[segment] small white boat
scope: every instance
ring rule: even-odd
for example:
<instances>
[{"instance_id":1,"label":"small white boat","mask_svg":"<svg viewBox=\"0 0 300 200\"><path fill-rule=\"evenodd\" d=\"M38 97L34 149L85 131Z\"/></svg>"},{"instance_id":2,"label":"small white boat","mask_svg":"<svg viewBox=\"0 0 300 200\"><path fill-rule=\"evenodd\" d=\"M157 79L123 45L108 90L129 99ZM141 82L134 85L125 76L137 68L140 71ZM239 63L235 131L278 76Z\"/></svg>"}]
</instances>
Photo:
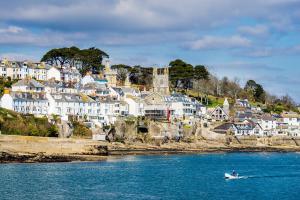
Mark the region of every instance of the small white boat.
<instances>
[{"instance_id":1,"label":"small white boat","mask_svg":"<svg viewBox=\"0 0 300 200\"><path fill-rule=\"evenodd\" d=\"M227 173L225 173L225 179L236 179L243 178L238 175L239 174L234 175Z\"/></svg>"}]
</instances>

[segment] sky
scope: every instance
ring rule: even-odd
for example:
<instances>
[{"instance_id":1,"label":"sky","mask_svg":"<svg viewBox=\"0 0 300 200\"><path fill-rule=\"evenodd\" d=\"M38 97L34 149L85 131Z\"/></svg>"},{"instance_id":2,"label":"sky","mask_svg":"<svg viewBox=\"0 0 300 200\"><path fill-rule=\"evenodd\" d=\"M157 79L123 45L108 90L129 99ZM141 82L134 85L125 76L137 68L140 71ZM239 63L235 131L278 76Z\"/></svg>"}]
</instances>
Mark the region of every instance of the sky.
<instances>
[{"instance_id":1,"label":"sky","mask_svg":"<svg viewBox=\"0 0 300 200\"><path fill-rule=\"evenodd\" d=\"M242 86L247 80L252 79L263 86L270 93L278 95L290 95L300 104L300 0L183 0L51 0L46 1L34 0L10 0L8 1L0 1L0 58L7 58L15 60L30 60L39 61L42 55L52 48L75 46L81 48L96 47L108 53L112 64L121 64L151 66L165 66L172 60L179 58L193 65L202 64L207 66L210 72L220 78L227 76L231 78L238 77Z\"/></svg>"}]
</instances>

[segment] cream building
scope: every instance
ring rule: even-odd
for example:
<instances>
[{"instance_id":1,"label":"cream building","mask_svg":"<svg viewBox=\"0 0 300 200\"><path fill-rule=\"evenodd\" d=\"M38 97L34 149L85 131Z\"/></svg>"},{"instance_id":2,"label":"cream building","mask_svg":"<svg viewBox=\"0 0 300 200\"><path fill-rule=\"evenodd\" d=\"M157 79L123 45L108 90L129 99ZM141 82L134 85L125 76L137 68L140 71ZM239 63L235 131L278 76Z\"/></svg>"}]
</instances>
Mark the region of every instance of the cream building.
<instances>
[{"instance_id":1,"label":"cream building","mask_svg":"<svg viewBox=\"0 0 300 200\"><path fill-rule=\"evenodd\" d=\"M108 86L111 87L116 87L117 85L117 72L116 70L112 70L110 66L109 60L107 60L105 64L104 73L104 77L108 82Z\"/></svg>"},{"instance_id":2,"label":"cream building","mask_svg":"<svg viewBox=\"0 0 300 200\"><path fill-rule=\"evenodd\" d=\"M61 81L61 74L60 70L53 66L47 71L47 80L53 79L57 81Z\"/></svg>"}]
</instances>

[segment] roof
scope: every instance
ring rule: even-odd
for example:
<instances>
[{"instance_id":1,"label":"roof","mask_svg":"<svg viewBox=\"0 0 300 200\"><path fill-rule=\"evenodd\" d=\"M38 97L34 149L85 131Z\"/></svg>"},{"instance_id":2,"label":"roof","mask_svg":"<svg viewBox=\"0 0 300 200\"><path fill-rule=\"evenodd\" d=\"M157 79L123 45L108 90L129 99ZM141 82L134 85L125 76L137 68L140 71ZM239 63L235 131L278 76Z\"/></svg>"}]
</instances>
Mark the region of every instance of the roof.
<instances>
[{"instance_id":1,"label":"roof","mask_svg":"<svg viewBox=\"0 0 300 200\"><path fill-rule=\"evenodd\" d=\"M81 75L79 72L76 68L63 68L62 70L61 68L61 73L65 74L69 74L78 76L82 76Z\"/></svg>"},{"instance_id":2,"label":"roof","mask_svg":"<svg viewBox=\"0 0 300 200\"><path fill-rule=\"evenodd\" d=\"M217 110L220 109L227 117L228 115L224 110L222 107L218 106L214 108L209 108L208 111L211 115L212 114Z\"/></svg>"},{"instance_id":3,"label":"roof","mask_svg":"<svg viewBox=\"0 0 300 200\"><path fill-rule=\"evenodd\" d=\"M236 123L233 124L234 127L239 130L251 130L255 128L257 126L261 127L260 126L260 125L256 123L251 120L245 120L244 122Z\"/></svg>"},{"instance_id":4,"label":"roof","mask_svg":"<svg viewBox=\"0 0 300 200\"><path fill-rule=\"evenodd\" d=\"M191 99L192 98L190 98L187 96L182 94L174 93L169 96L166 96L164 97L166 102L178 102L189 103L193 103Z\"/></svg>"},{"instance_id":5,"label":"roof","mask_svg":"<svg viewBox=\"0 0 300 200\"><path fill-rule=\"evenodd\" d=\"M231 128L233 124L231 123L225 123L223 124L222 124L214 128L214 132L216 130L221 130L226 131L230 129Z\"/></svg>"},{"instance_id":6,"label":"roof","mask_svg":"<svg viewBox=\"0 0 300 200\"><path fill-rule=\"evenodd\" d=\"M86 95L82 94L66 94L61 93L57 94L53 94L52 97L56 100L54 101L63 102L80 102L78 103L82 102L84 103L91 102L96 102L93 99Z\"/></svg>"},{"instance_id":7,"label":"roof","mask_svg":"<svg viewBox=\"0 0 300 200\"><path fill-rule=\"evenodd\" d=\"M136 89L128 87L123 87L121 88L124 93L137 93L138 91Z\"/></svg>"},{"instance_id":8,"label":"roof","mask_svg":"<svg viewBox=\"0 0 300 200\"><path fill-rule=\"evenodd\" d=\"M54 80L55 79L51 79L49 80L44 82L44 86L47 87L54 88L59 87L59 83Z\"/></svg>"},{"instance_id":9,"label":"roof","mask_svg":"<svg viewBox=\"0 0 300 200\"><path fill-rule=\"evenodd\" d=\"M39 101L48 101L45 95L46 94L41 93L37 93L21 92L11 92L11 95L14 100L23 101L34 101L32 102Z\"/></svg>"},{"instance_id":10,"label":"roof","mask_svg":"<svg viewBox=\"0 0 300 200\"><path fill-rule=\"evenodd\" d=\"M1 63L2 64L7 67L16 68L23 68L21 67L25 66L29 68L38 69L47 69L51 68L51 66L45 63L41 62L37 62L25 61L27 60L23 61L9 61L5 59L0 61Z\"/></svg>"},{"instance_id":11,"label":"roof","mask_svg":"<svg viewBox=\"0 0 300 200\"><path fill-rule=\"evenodd\" d=\"M120 96L124 96L124 92L123 92L122 88L116 87L112 87L113 90L117 92Z\"/></svg>"},{"instance_id":12,"label":"roof","mask_svg":"<svg viewBox=\"0 0 300 200\"><path fill-rule=\"evenodd\" d=\"M91 82L93 83L88 83L81 87L81 89L88 89L103 90L108 90L108 89L106 85L100 84L97 82Z\"/></svg>"},{"instance_id":13,"label":"roof","mask_svg":"<svg viewBox=\"0 0 300 200\"><path fill-rule=\"evenodd\" d=\"M275 121L275 119L272 115L268 114L263 114L261 117L262 120L267 121Z\"/></svg>"},{"instance_id":14,"label":"roof","mask_svg":"<svg viewBox=\"0 0 300 200\"><path fill-rule=\"evenodd\" d=\"M235 117L240 119L251 118L252 118L253 114L250 112L240 112L236 113Z\"/></svg>"},{"instance_id":15,"label":"roof","mask_svg":"<svg viewBox=\"0 0 300 200\"><path fill-rule=\"evenodd\" d=\"M44 85L37 81L33 79L30 79L27 78L20 80L16 83L11 86L22 86L33 87L37 87L35 88L40 87L38 88L44 87Z\"/></svg>"},{"instance_id":16,"label":"roof","mask_svg":"<svg viewBox=\"0 0 300 200\"><path fill-rule=\"evenodd\" d=\"M295 112L284 112L280 115L284 118L299 118L299 114Z\"/></svg>"}]
</instances>

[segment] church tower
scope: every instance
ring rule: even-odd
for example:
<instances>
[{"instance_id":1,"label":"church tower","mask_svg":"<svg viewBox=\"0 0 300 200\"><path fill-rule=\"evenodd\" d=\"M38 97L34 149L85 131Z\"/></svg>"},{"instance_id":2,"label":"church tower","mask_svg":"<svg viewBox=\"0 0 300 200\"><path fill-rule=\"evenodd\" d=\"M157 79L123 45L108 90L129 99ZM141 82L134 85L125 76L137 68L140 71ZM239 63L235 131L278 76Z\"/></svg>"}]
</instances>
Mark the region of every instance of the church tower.
<instances>
[{"instance_id":1,"label":"church tower","mask_svg":"<svg viewBox=\"0 0 300 200\"><path fill-rule=\"evenodd\" d=\"M124 87L129 88L131 87L131 83L129 78L129 74L127 74L124 84Z\"/></svg>"},{"instance_id":2,"label":"church tower","mask_svg":"<svg viewBox=\"0 0 300 200\"><path fill-rule=\"evenodd\" d=\"M104 71L104 77L108 82L108 86L112 87L116 87L117 85L117 73L116 71L111 69L110 66L109 60L106 60Z\"/></svg>"},{"instance_id":3,"label":"church tower","mask_svg":"<svg viewBox=\"0 0 300 200\"><path fill-rule=\"evenodd\" d=\"M226 97L223 103L223 109L226 114L229 115L229 106L230 106L227 98Z\"/></svg>"},{"instance_id":4,"label":"church tower","mask_svg":"<svg viewBox=\"0 0 300 200\"><path fill-rule=\"evenodd\" d=\"M153 68L153 92L157 92L161 94L162 95L168 95L170 94L169 89L169 71L168 67L164 68Z\"/></svg>"}]
</instances>

